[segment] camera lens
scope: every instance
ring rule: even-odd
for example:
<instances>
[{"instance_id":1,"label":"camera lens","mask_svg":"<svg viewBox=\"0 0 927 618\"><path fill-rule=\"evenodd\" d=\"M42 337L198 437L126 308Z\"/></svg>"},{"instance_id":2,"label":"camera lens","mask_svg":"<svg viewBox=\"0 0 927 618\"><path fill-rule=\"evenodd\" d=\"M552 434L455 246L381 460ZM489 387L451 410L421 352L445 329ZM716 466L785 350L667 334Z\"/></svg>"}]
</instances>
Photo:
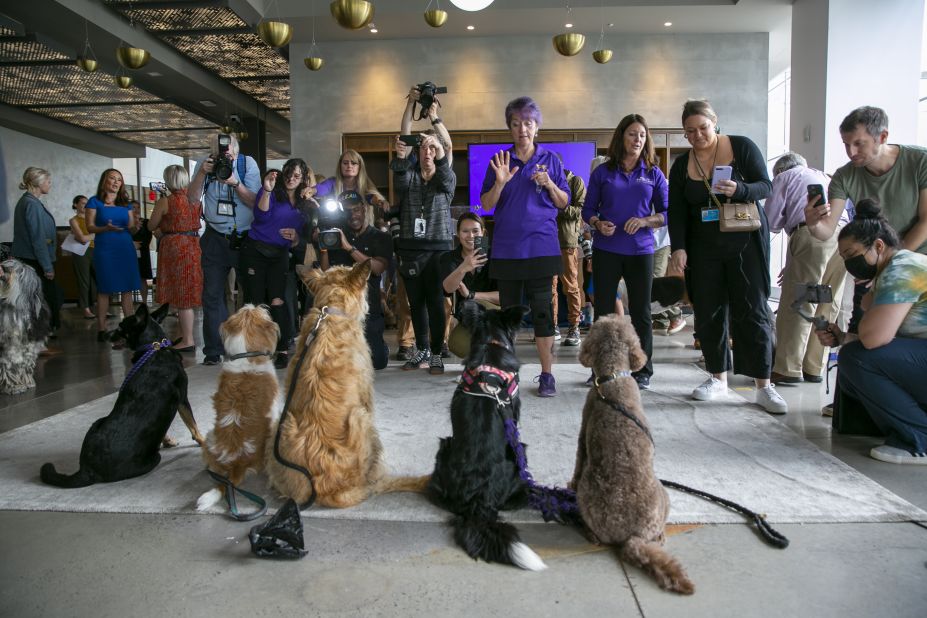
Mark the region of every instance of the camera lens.
<instances>
[{"instance_id":1,"label":"camera lens","mask_svg":"<svg viewBox=\"0 0 927 618\"><path fill-rule=\"evenodd\" d=\"M393 218L389 220L389 232L393 240L398 240L400 233L400 220L397 218Z\"/></svg>"}]
</instances>

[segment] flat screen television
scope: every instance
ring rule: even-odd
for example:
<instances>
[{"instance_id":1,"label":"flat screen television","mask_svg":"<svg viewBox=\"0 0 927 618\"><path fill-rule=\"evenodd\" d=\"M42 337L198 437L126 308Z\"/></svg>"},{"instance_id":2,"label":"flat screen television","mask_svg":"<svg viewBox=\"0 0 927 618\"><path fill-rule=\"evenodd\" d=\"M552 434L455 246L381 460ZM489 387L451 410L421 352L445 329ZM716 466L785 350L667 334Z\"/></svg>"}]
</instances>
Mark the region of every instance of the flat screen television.
<instances>
[{"instance_id":1,"label":"flat screen television","mask_svg":"<svg viewBox=\"0 0 927 618\"><path fill-rule=\"evenodd\" d=\"M493 155L500 150L505 150L511 147L512 143L470 143L468 147L469 189L469 202L471 210L482 216L489 214L482 207L480 201L480 194L489 163ZM561 155L565 168L570 170L588 184L590 163L596 155L596 143L591 142L539 142L540 145Z\"/></svg>"}]
</instances>

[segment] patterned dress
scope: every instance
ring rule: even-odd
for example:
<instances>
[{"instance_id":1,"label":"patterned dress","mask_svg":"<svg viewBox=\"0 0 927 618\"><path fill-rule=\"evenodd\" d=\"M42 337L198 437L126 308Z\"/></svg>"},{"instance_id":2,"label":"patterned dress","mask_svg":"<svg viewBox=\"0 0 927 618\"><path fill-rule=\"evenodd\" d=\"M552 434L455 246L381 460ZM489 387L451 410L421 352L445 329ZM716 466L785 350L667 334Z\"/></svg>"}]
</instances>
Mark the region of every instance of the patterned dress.
<instances>
[{"instance_id":1,"label":"patterned dress","mask_svg":"<svg viewBox=\"0 0 927 618\"><path fill-rule=\"evenodd\" d=\"M201 307L203 282L201 263L201 253L198 236L201 207L199 203L190 204L185 191L170 194L168 198L168 208L159 224L159 229L164 234L160 241L158 253L157 286L157 303L168 303L175 308L181 309Z\"/></svg>"}]
</instances>

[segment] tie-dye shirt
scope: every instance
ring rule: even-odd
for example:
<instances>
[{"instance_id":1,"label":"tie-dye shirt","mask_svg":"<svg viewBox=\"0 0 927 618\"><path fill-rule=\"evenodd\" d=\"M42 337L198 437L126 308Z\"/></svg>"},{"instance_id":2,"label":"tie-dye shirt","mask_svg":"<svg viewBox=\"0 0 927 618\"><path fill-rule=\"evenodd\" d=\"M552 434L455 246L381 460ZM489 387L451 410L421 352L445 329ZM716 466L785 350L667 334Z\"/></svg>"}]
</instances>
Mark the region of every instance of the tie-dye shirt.
<instances>
[{"instance_id":1,"label":"tie-dye shirt","mask_svg":"<svg viewBox=\"0 0 927 618\"><path fill-rule=\"evenodd\" d=\"M873 288L873 305L914 303L898 329L897 337L927 339L927 256L907 250L899 250L875 281Z\"/></svg>"}]
</instances>

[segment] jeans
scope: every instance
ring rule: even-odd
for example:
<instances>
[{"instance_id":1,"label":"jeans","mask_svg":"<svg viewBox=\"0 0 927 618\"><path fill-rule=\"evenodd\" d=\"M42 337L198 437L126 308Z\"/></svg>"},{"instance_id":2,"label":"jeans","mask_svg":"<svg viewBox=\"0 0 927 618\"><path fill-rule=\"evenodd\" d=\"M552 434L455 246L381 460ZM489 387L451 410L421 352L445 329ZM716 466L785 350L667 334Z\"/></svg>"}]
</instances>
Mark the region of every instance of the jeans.
<instances>
[{"instance_id":1,"label":"jeans","mask_svg":"<svg viewBox=\"0 0 927 618\"><path fill-rule=\"evenodd\" d=\"M201 266L203 273L203 294L202 298L204 354L208 356L225 354L219 333L219 327L228 317L228 309L226 301L226 284L229 271L234 268L238 275L239 252L229 248L229 241L226 237L207 226L206 231L200 239L201 253ZM240 277L235 277L240 281Z\"/></svg>"}]
</instances>

